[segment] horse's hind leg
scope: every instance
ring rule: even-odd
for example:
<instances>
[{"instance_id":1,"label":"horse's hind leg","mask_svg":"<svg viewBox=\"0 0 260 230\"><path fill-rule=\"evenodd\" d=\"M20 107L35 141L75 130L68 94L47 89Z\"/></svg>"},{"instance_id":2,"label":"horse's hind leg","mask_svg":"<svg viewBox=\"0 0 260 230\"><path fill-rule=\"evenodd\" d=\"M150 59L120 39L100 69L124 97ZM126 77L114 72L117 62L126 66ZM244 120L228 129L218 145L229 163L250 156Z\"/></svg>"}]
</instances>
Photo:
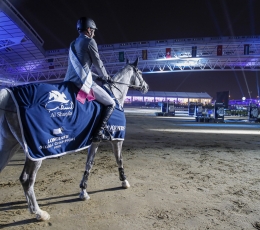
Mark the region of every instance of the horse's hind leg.
<instances>
[{"instance_id":1,"label":"horse's hind leg","mask_svg":"<svg viewBox=\"0 0 260 230\"><path fill-rule=\"evenodd\" d=\"M37 214L36 215L37 220L49 220L50 216L47 212L40 209L38 204L36 198L34 190L34 184L36 179L36 175L41 165L42 161L33 161L27 158L26 159L24 167L24 168L20 177L20 181L23 187L26 199L29 207L29 211L33 214Z\"/></svg>"},{"instance_id":2,"label":"horse's hind leg","mask_svg":"<svg viewBox=\"0 0 260 230\"><path fill-rule=\"evenodd\" d=\"M1 126L0 133L0 172L3 170L15 153L20 149L20 145L16 138L14 136L9 127L7 122L5 118L1 116L1 110L0 112L0 128Z\"/></svg>"},{"instance_id":3,"label":"horse's hind leg","mask_svg":"<svg viewBox=\"0 0 260 230\"><path fill-rule=\"evenodd\" d=\"M115 140L113 141L111 141L111 143L116 160L118 166L119 174L119 178L121 182L122 180L122 187L125 188L129 188L130 186L129 182L126 179L126 177L124 173L123 163L122 150L123 141L119 141Z\"/></svg>"},{"instance_id":4,"label":"horse's hind leg","mask_svg":"<svg viewBox=\"0 0 260 230\"><path fill-rule=\"evenodd\" d=\"M20 132L20 128L16 111L15 105L13 102L9 92L5 89L1 89L0 92L0 147L0 173L8 163L17 150L21 147L20 146L18 142L17 136L18 135L14 136Z\"/></svg>"},{"instance_id":5,"label":"horse's hind leg","mask_svg":"<svg viewBox=\"0 0 260 230\"><path fill-rule=\"evenodd\" d=\"M100 142L93 142L89 148L88 150L88 154L85 169L85 173L84 171L83 177L80 184L81 191L79 196L81 200L86 200L90 199L90 197L87 192L87 187L88 177L93 166L94 162L95 155L98 149L99 143Z\"/></svg>"}]
</instances>

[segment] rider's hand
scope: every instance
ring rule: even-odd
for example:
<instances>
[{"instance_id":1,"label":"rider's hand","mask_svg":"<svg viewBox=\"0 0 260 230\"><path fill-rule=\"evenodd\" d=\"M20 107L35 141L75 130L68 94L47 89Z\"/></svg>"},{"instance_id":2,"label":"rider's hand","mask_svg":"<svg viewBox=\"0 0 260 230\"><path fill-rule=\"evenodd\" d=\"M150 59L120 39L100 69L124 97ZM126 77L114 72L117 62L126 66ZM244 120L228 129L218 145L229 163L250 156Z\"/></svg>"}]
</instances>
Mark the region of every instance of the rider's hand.
<instances>
[{"instance_id":1,"label":"rider's hand","mask_svg":"<svg viewBox=\"0 0 260 230\"><path fill-rule=\"evenodd\" d=\"M99 81L103 81L103 78L101 77L96 77L96 80Z\"/></svg>"},{"instance_id":2,"label":"rider's hand","mask_svg":"<svg viewBox=\"0 0 260 230\"><path fill-rule=\"evenodd\" d=\"M107 78L107 82L109 83L113 83L113 79L109 76Z\"/></svg>"}]
</instances>

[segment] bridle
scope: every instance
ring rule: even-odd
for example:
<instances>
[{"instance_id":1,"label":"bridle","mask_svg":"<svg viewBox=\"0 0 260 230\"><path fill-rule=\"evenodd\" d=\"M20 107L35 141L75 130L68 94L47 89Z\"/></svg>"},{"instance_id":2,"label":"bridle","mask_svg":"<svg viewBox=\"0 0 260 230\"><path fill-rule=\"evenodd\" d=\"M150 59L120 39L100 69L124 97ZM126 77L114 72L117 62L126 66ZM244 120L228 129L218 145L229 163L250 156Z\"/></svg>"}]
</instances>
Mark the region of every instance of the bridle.
<instances>
[{"instance_id":1,"label":"bridle","mask_svg":"<svg viewBox=\"0 0 260 230\"><path fill-rule=\"evenodd\" d=\"M116 85L117 84L125 85L129 87L129 88L133 88L142 92L143 93L147 92L146 91L145 89L148 87L145 82L141 76L141 72L142 73L136 66L129 64L134 70L134 75L136 80L136 77L139 81L139 86L134 85L126 83L125 83L118 81L114 81L110 83L107 82L108 87L113 94L114 94L112 88L113 88L119 91L121 95L119 98L115 98L116 102L117 101L119 105L120 104L118 100L122 98L123 97L123 93L122 92Z\"/></svg>"},{"instance_id":2,"label":"bridle","mask_svg":"<svg viewBox=\"0 0 260 230\"><path fill-rule=\"evenodd\" d=\"M145 88L145 82L141 76L140 76L142 72L136 67L132 65L129 66L132 66L134 70L134 75L136 79L137 77L140 83L140 85L138 86L126 83L115 81L112 82L112 84L116 89L120 91L114 84L115 83L119 84L126 85L130 88L133 88L137 90L143 91Z\"/></svg>"},{"instance_id":3,"label":"bridle","mask_svg":"<svg viewBox=\"0 0 260 230\"><path fill-rule=\"evenodd\" d=\"M145 82L141 76L142 72L136 67L132 67L134 68L135 77L138 78L138 79L140 83L140 84L141 85L137 86L134 85L128 86L137 90L140 90L142 92L145 88Z\"/></svg>"}]
</instances>

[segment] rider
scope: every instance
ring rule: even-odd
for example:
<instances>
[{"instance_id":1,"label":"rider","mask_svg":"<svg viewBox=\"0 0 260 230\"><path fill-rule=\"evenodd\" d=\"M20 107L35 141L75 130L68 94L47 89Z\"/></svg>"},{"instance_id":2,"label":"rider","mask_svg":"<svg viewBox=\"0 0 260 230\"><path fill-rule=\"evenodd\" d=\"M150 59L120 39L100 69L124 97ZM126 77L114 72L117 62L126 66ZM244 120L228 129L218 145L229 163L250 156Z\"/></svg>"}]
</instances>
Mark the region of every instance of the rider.
<instances>
[{"instance_id":1,"label":"rider","mask_svg":"<svg viewBox=\"0 0 260 230\"><path fill-rule=\"evenodd\" d=\"M79 35L77 39L71 43L70 48L67 72L65 76L64 81L73 81L84 93L88 94L93 92L95 99L99 102L105 106L101 119L96 132L93 137L92 141L97 142L104 140L110 140L110 136L106 136L104 130L106 126L107 122L111 115L115 107L115 102L109 95L106 91L93 81L92 76L90 69L93 63L98 73L99 77L100 75L104 81L111 83L112 81L111 77L107 73L102 61L100 58L96 41L94 39L94 33L97 28L95 23L91 18L81 17L77 23L77 28Z\"/></svg>"}]
</instances>

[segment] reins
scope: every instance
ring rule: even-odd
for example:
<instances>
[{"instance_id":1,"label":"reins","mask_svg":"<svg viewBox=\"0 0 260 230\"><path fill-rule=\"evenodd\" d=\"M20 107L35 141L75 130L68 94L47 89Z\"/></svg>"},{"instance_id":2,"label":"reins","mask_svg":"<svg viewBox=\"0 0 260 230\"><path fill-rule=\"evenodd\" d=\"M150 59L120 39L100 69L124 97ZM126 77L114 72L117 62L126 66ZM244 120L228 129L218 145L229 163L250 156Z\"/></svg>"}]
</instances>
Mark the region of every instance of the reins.
<instances>
[{"instance_id":1,"label":"reins","mask_svg":"<svg viewBox=\"0 0 260 230\"><path fill-rule=\"evenodd\" d=\"M144 80L140 79L140 77L138 73L137 74L138 68L137 70L134 66L133 68L135 69L135 78L136 76L139 80L141 84L142 85L138 86L126 83L115 81L114 81L110 84L108 83L110 86L111 84L115 87L113 83L115 83L128 86L129 88L142 89L144 85L143 82L144 84ZM117 86L116 88L118 89Z\"/></svg>"},{"instance_id":2,"label":"reins","mask_svg":"<svg viewBox=\"0 0 260 230\"><path fill-rule=\"evenodd\" d=\"M125 85L129 87L129 88L133 88L137 90L141 90L144 86L144 80L140 78L139 74L138 73L137 74L138 70L136 67L132 66L134 69L135 77L140 81L141 85L139 86L134 85L130 84L117 81L114 81L110 83L107 83L111 92L113 92L112 90L112 86L116 89L121 93L121 98L115 98L116 100L121 99L123 94L121 90L115 85L115 83L118 84Z\"/></svg>"}]
</instances>

